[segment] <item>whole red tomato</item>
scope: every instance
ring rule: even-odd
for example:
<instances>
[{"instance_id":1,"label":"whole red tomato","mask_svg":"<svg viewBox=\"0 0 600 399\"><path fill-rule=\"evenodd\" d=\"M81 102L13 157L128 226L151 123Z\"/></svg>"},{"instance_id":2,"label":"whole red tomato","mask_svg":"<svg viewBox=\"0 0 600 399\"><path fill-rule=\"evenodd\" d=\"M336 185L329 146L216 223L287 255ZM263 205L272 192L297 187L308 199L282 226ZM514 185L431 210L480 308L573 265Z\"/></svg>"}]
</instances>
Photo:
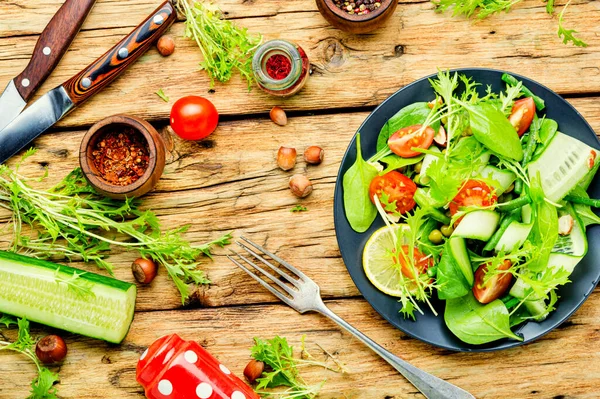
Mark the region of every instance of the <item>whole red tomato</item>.
<instances>
[{"instance_id":1,"label":"whole red tomato","mask_svg":"<svg viewBox=\"0 0 600 399\"><path fill-rule=\"evenodd\" d=\"M170 124L175 133L183 139L196 141L204 139L214 132L218 124L219 116L218 112L214 105L208 99L197 96L188 96L180 99L173 105L170 116Z\"/></svg>"}]
</instances>

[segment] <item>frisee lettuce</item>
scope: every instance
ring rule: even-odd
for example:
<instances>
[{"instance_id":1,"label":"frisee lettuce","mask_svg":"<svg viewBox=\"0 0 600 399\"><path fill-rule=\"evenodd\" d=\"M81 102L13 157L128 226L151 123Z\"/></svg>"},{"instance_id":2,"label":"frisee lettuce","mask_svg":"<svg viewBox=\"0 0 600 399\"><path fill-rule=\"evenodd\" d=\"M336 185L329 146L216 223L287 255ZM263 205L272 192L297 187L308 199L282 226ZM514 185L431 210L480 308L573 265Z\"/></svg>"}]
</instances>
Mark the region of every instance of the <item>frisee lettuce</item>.
<instances>
[{"instance_id":1,"label":"frisee lettuce","mask_svg":"<svg viewBox=\"0 0 600 399\"><path fill-rule=\"evenodd\" d=\"M14 168L0 164L0 206L12 212L13 240L11 246L12 251L40 258L59 257L71 260L80 259L86 262L94 262L100 267L112 274L112 265L106 261L110 247L117 246L138 251L143 257L151 259L164 266L180 292L184 304L190 293L187 283L202 284L210 283L204 272L198 268L198 259L202 254L210 258L212 246L223 246L229 244L232 234L226 234L206 244L193 245L183 238L190 225L164 231L155 213L149 210L141 211L139 200L129 199L122 201L111 200L96 193L84 177L80 169L75 169L56 186L48 191L33 189L29 184L33 180L41 181L46 177L47 171L41 178L33 179L22 176L19 172L19 166L26 158L34 154L35 150L29 150ZM30 226L34 232L24 231L23 226ZM123 238L112 238L118 232Z\"/></svg>"}]
</instances>

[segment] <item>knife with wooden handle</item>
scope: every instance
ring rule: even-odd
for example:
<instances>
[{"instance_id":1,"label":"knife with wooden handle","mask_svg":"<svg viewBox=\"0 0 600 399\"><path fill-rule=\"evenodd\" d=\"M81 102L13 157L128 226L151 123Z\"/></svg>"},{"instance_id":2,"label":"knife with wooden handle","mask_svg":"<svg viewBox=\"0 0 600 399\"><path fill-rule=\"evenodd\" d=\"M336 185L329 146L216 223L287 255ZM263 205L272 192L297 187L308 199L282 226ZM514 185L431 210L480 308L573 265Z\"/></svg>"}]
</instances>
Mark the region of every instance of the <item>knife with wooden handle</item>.
<instances>
[{"instance_id":1,"label":"knife with wooden handle","mask_svg":"<svg viewBox=\"0 0 600 399\"><path fill-rule=\"evenodd\" d=\"M4 162L26 146L76 107L80 105L111 82L150 48L164 33L176 19L176 12L170 1L167 0L128 36L121 41L105 54L81 72L61 85L47 93L30 106L9 124L4 130L0 131L0 163Z\"/></svg>"},{"instance_id":2,"label":"knife with wooden handle","mask_svg":"<svg viewBox=\"0 0 600 399\"><path fill-rule=\"evenodd\" d=\"M23 71L18 76L11 80L0 98L0 131L12 121L20 113L37 90L55 68L71 44L97 0L66 0L40 35L29 63Z\"/></svg>"}]
</instances>

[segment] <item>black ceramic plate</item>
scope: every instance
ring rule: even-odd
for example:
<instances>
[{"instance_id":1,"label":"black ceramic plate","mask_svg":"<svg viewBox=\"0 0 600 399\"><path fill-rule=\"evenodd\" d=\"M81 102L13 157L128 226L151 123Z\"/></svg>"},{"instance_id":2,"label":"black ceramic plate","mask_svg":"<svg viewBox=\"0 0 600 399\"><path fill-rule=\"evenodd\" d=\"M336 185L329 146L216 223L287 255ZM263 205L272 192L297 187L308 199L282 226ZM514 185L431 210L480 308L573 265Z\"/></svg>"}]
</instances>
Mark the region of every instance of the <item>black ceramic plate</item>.
<instances>
[{"instance_id":1,"label":"black ceramic plate","mask_svg":"<svg viewBox=\"0 0 600 399\"><path fill-rule=\"evenodd\" d=\"M518 346L532 341L551 331L562 323L579 308L594 289L600 278L600 225L588 228L589 251L571 276L572 283L562 286L559 292L560 299L554 312L542 323L529 322L514 330L524 338L523 342L505 339L478 346L470 345L461 341L450 332L445 325L443 317L444 303L435 299L433 303L440 316L436 317L426 308L425 315L416 314L416 321L405 320L399 312L401 306L396 299L377 290L367 279L362 268L362 256L364 245L372 233L384 225L379 216L367 232L360 234L352 230L346 218L343 205L343 195L342 178L347 169L354 163L356 156L355 137L351 142L343 159L336 183L334 207L335 226L338 243L344 261L350 274L361 293L377 312L396 327L413 337L436 346L457 351L493 351ZM386 100L368 116L360 128L363 155L366 160L375 153L378 134L386 121L402 108L412 103L420 101L429 101L435 97L428 81L433 75L419 80L401 89ZM546 115L558 122L559 130L578 139L595 148L600 148L600 144L593 130L580 114L565 100L549 89L527 78L513 74L537 95L546 101ZM495 93L506 88L501 79L502 71L486 69L459 69L458 72L471 77L484 86L490 85ZM593 198L600 198L600 178L596 176L588 191Z\"/></svg>"}]
</instances>

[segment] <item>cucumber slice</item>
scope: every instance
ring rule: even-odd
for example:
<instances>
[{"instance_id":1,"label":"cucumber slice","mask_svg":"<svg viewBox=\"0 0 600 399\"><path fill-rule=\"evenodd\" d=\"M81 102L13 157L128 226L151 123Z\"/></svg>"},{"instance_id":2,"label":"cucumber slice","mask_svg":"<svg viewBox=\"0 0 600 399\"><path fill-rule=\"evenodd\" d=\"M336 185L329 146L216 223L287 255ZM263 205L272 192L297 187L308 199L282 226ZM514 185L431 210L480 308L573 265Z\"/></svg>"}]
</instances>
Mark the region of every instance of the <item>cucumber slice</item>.
<instances>
[{"instance_id":1,"label":"cucumber slice","mask_svg":"<svg viewBox=\"0 0 600 399\"><path fill-rule=\"evenodd\" d=\"M131 284L92 273L88 273L69 267L0 250L0 312L20 317L25 317L29 320L71 332L115 343L119 343L125 338L133 318L136 298L136 286ZM80 275L75 281L78 287L85 287L85 290L78 290L65 282L73 279L75 271Z\"/></svg>"},{"instance_id":2,"label":"cucumber slice","mask_svg":"<svg viewBox=\"0 0 600 399\"><path fill-rule=\"evenodd\" d=\"M422 165L420 173L420 183L423 185L428 185L430 178L427 174L427 170L433 162L440 158L439 157L431 154L426 154L422 161ZM438 153L442 153L437 147L433 146L429 150Z\"/></svg>"},{"instance_id":3,"label":"cucumber slice","mask_svg":"<svg viewBox=\"0 0 600 399\"><path fill-rule=\"evenodd\" d=\"M497 252L505 251L510 253L520 248L526 241L533 226L533 224L526 224L513 221L508 227L498 242L498 243L494 249Z\"/></svg>"},{"instance_id":4,"label":"cucumber slice","mask_svg":"<svg viewBox=\"0 0 600 399\"><path fill-rule=\"evenodd\" d=\"M530 178L534 178L539 171L542 181L542 186L545 196L550 200L556 202L560 200L581 182L586 180L591 170L595 170L595 166L598 162L597 151L591 147L576 139L559 132L558 132L538 159L528 165L528 171Z\"/></svg>"},{"instance_id":5,"label":"cucumber slice","mask_svg":"<svg viewBox=\"0 0 600 399\"><path fill-rule=\"evenodd\" d=\"M526 224L530 224L532 221L532 208L530 204L526 204L528 205L523 206L521 212L522 222Z\"/></svg>"},{"instance_id":6,"label":"cucumber slice","mask_svg":"<svg viewBox=\"0 0 600 399\"><path fill-rule=\"evenodd\" d=\"M541 300L529 301L525 301L524 304L526 308L534 319L534 320L539 321L543 321L546 317L547 307L545 302L542 298Z\"/></svg>"},{"instance_id":7,"label":"cucumber slice","mask_svg":"<svg viewBox=\"0 0 600 399\"><path fill-rule=\"evenodd\" d=\"M489 240L497 229L500 217L496 212L488 210L478 210L466 214L461 221L453 233L451 237L458 237L475 239L485 241Z\"/></svg>"},{"instance_id":8,"label":"cucumber slice","mask_svg":"<svg viewBox=\"0 0 600 399\"><path fill-rule=\"evenodd\" d=\"M448 242L450 252L454 260L459 267L463 274L470 287L472 287L474 283L474 275L473 270L468 252L464 238L460 237L451 237Z\"/></svg>"},{"instance_id":9,"label":"cucumber slice","mask_svg":"<svg viewBox=\"0 0 600 399\"><path fill-rule=\"evenodd\" d=\"M500 195L506 191L516 179L515 174L507 170L502 170L490 165L486 165L479 174L482 178L491 180L491 184L493 185L496 190L496 194Z\"/></svg>"}]
</instances>

